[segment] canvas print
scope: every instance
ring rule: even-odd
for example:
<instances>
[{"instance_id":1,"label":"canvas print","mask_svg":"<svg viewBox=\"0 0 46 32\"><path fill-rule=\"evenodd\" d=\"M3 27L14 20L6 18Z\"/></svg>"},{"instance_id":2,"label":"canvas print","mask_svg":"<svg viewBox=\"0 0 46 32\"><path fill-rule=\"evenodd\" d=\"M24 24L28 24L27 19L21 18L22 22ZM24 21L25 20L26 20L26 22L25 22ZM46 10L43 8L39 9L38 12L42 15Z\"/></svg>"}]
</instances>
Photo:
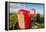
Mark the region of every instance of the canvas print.
<instances>
[{"instance_id":1,"label":"canvas print","mask_svg":"<svg viewBox=\"0 0 46 32\"><path fill-rule=\"evenodd\" d=\"M44 4L42 3L33 3L21 2L5 2L5 7L6 5L5 9L6 7L6 13L5 11L6 17L6 25L5 23L6 27L5 25L6 30L18 30L31 29L39 29L44 28Z\"/></svg>"}]
</instances>

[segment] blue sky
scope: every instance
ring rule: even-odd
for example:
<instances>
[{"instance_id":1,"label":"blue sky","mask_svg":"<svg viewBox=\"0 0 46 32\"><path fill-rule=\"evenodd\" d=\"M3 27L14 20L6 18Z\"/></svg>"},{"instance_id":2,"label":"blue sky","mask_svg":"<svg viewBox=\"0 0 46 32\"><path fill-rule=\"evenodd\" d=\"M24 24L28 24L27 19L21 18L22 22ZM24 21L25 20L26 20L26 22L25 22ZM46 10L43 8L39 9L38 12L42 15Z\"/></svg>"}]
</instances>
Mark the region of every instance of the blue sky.
<instances>
[{"instance_id":1,"label":"blue sky","mask_svg":"<svg viewBox=\"0 0 46 32\"><path fill-rule=\"evenodd\" d=\"M27 4L15 3L10 3L10 12L16 12L20 10L21 9L25 9L29 10L33 8L35 8L37 12L38 13L43 14L43 5L31 4Z\"/></svg>"}]
</instances>

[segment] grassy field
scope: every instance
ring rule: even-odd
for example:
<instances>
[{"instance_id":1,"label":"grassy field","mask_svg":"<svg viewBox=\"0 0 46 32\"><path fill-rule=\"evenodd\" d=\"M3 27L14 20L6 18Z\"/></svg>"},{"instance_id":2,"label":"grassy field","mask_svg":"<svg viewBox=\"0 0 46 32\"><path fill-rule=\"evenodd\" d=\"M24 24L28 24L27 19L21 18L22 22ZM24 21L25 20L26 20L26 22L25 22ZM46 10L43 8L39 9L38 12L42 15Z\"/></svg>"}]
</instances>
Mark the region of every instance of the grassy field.
<instances>
[{"instance_id":1,"label":"grassy field","mask_svg":"<svg viewBox=\"0 0 46 32\"><path fill-rule=\"evenodd\" d=\"M14 27L17 21L17 16L14 14L10 14L9 19L9 28L15 29L14 28Z\"/></svg>"}]
</instances>

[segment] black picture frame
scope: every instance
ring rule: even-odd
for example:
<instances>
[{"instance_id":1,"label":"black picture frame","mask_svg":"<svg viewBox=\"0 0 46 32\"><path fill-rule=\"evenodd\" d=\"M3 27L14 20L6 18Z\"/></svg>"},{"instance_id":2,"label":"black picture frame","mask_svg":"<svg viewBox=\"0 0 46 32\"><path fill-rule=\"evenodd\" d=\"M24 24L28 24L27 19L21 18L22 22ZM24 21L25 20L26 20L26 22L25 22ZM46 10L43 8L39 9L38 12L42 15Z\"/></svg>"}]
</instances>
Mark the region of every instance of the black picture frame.
<instances>
[{"instance_id":1,"label":"black picture frame","mask_svg":"<svg viewBox=\"0 0 46 32\"><path fill-rule=\"evenodd\" d=\"M5 2L5 30L8 31L7 27L8 29L7 24L8 24L7 21L7 15L8 17L7 12L7 8L8 10L7 6L9 5L6 4L11 3L21 3L24 4L22 3L27 4L32 4L39 5L43 5L44 6L43 9L44 11L43 12L45 17L45 7L44 3L35 3L23 2L14 2L10 1L12 2L8 1L10 2L6 1ZM44 25L45 27L45 24Z\"/></svg>"}]
</instances>

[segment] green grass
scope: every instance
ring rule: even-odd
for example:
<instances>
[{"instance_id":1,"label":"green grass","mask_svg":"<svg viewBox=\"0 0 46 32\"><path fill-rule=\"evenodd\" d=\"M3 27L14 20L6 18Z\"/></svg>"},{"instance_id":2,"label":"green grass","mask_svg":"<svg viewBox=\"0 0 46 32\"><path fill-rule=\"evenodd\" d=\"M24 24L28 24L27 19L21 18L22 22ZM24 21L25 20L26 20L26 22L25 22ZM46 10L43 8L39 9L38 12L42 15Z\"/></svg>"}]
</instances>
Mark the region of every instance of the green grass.
<instances>
[{"instance_id":1,"label":"green grass","mask_svg":"<svg viewBox=\"0 0 46 32\"><path fill-rule=\"evenodd\" d=\"M17 21L17 17L14 13L13 15L10 15L9 18L9 28L13 28L15 25Z\"/></svg>"}]
</instances>

